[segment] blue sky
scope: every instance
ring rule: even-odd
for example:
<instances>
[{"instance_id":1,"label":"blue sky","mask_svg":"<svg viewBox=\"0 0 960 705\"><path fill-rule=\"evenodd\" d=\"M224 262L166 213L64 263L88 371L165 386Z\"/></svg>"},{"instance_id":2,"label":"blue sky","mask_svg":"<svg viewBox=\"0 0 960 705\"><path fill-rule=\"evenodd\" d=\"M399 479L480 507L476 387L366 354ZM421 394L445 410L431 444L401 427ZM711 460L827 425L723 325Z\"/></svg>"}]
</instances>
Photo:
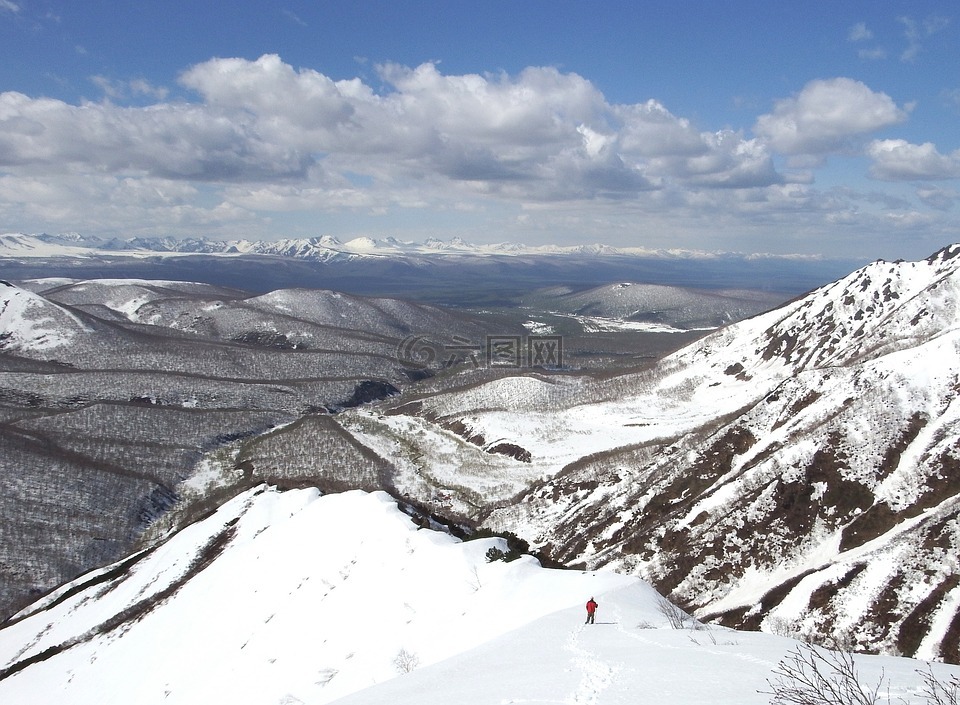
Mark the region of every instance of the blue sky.
<instances>
[{"instance_id":1,"label":"blue sky","mask_svg":"<svg viewBox=\"0 0 960 705\"><path fill-rule=\"evenodd\" d=\"M877 258L920 258L960 238L960 15L950 2L541 2L281 2L192 3L0 0L0 231L77 232L94 235L247 238L394 236L414 240L460 236L470 241L578 244Z\"/></svg>"}]
</instances>

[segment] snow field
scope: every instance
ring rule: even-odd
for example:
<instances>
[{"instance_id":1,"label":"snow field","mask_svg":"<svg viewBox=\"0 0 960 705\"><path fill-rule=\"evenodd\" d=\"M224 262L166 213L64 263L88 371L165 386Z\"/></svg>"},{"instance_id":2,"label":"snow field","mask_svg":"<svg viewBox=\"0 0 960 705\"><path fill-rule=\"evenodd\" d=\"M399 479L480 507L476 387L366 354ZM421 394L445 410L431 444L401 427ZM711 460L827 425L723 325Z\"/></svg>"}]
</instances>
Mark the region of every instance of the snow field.
<instances>
[{"instance_id":1,"label":"snow field","mask_svg":"<svg viewBox=\"0 0 960 705\"><path fill-rule=\"evenodd\" d=\"M308 490L281 493L262 489L231 501L213 516L177 534L114 583L89 587L0 631L0 660L3 668L62 643L80 643L0 681L0 701L7 703L69 702L74 703L273 703L292 696L303 702L322 703L398 675L397 657L403 650L415 665L426 665L471 648L545 614L585 601L590 594L637 581L625 576L544 570L530 557L510 563L487 563L484 553L500 539L461 543L445 534L417 528L386 495L356 492L327 496ZM145 614L99 636L87 637L113 616L173 585L188 573L205 546L232 525L232 538L212 562Z\"/></svg>"},{"instance_id":2,"label":"snow field","mask_svg":"<svg viewBox=\"0 0 960 705\"><path fill-rule=\"evenodd\" d=\"M613 573L547 570L529 556L510 563L487 563L484 553L500 539L462 543L444 533L418 529L386 494L355 492L325 496L314 490L276 491L262 486L231 500L210 517L179 532L112 581L84 586L83 578L22 615L22 620L0 630L0 673L17 663L19 669L0 678L0 701L6 704L67 703L71 705L232 703L256 705L422 703L423 698L466 705L496 703L562 703L570 705L630 705L643 701L679 704L748 705L766 703L771 669L798 644L782 637L717 628L670 630L654 589L638 579ZM922 664L904 658L858 657L864 679L887 677L892 694L909 702ZM146 600L152 607L97 633L98 626ZM583 603L593 595L600 604L596 625L585 625ZM937 665L938 674L960 673L960 668ZM72 643L72 647L43 656L45 649Z\"/></svg>"},{"instance_id":3,"label":"snow field","mask_svg":"<svg viewBox=\"0 0 960 705\"><path fill-rule=\"evenodd\" d=\"M634 705L647 702L675 705L761 705L769 702L771 671L798 645L794 640L756 632L738 632L726 629L674 630L666 627L655 607L655 597L646 585L638 583L610 591L597 598L601 605L595 625L582 625L579 607L562 610L521 627L471 651L340 699L336 705L414 705L426 698L438 702L453 702L463 705L546 703L569 705ZM857 664L863 681L871 684L885 677L893 703L899 697L912 704L919 678L915 671L925 665L915 661L885 657L858 657ZM937 666L935 672L942 677L957 672L956 668Z\"/></svg>"}]
</instances>

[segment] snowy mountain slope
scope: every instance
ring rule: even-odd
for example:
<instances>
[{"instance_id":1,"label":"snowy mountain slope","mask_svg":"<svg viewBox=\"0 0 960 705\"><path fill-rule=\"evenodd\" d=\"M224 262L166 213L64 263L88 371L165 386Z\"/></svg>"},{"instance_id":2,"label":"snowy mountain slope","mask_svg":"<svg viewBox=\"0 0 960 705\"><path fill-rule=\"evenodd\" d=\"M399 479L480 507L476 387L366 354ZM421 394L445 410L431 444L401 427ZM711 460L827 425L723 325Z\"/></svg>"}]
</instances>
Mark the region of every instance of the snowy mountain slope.
<instances>
[{"instance_id":1,"label":"snowy mountain slope","mask_svg":"<svg viewBox=\"0 0 960 705\"><path fill-rule=\"evenodd\" d=\"M756 627L771 616L788 621L796 631L842 634L852 630L860 647L957 660L956 604L958 487L955 480L957 449L956 374L921 386L891 360L854 373L843 370L803 373L733 420L646 453L624 451L586 462L534 492L519 507L500 511L500 522L524 524L530 511L554 555L640 572L673 597L729 624ZM917 366L922 358L912 357L907 365Z\"/></svg>"},{"instance_id":2,"label":"snowy mountain slope","mask_svg":"<svg viewBox=\"0 0 960 705\"><path fill-rule=\"evenodd\" d=\"M428 694L431 700L476 705L492 703L569 703L575 705L634 705L637 701L675 704L762 705L771 702L771 670L798 645L794 641L765 634L713 628L703 631L669 630L652 616L651 605L626 588L603 595L604 615L594 626L574 625L578 612L572 609L550 615L463 654L354 693L336 701L338 705L415 705ZM917 671L923 664L905 659L875 656L858 658L856 664L862 681L871 685L880 682L890 683L890 702L925 702L917 694ZM954 670L937 664L936 677L946 680Z\"/></svg>"},{"instance_id":3,"label":"snowy mountain slope","mask_svg":"<svg viewBox=\"0 0 960 705\"><path fill-rule=\"evenodd\" d=\"M89 327L73 313L48 301L42 297L0 280L0 350L20 353L46 355L49 351L67 346L76 338L90 331Z\"/></svg>"},{"instance_id":4,"label":"snowy mountain slope","mask_svg":"<svg viewBox=\"0 0 960 705\"><path fill-rule=\"evenodd\" d=\"M712 354L714 345L722 346L730 363L758 369L766 365L784 365L795 371L813 368L849 365L912 346L937 336L955 333L958 327L957 304L959 288L960 246L951 246L920 262L877 262L769 314L730 328L716 340L691 347L685 356L678 356L679 362ZM712 369L723 363L714 362Z\"/></svg>"},{"instance_id":5,"label":"snowy mountain slope","mask_svg":"<svg viewBox=\"0 0 960 705\"><path fill-rule=\"evenodd\" d=\"M30 235L19 233L0 234L0 254L5 257L39 257L62 256L82 257L90 254L91 250L89 244L67 237L52 238L45 236Z\"/></svg>"},{"instance_id":6,"label":"snowy mountain slope","mask_svg":"<svg viewBox=\"0 0 960 705\"><path fill-rule=\"evenodd\" d=\"M608 318L639 323L648 323L679 328L713 328L765 312L783 303L783 296L756 291L702 290L653 284L621 282L579 291L549 289L535 292L523 299L523 305L572 315Z\"/></svg>"},{"instance_id":7,"label":"snowy mountain slope","mask_svg":"<svg viewBox=\"0 0 960 705\"><path fill-rule=\"evenodd\" d=\"M37 602L0 631L0 698L7 703L68 702L77 705L111 702L265 704L422 702L424 695L445 702L472 703L538 701L585 703L634 703L639 695L656 702L737 704L763 703L770 671L796 643L784 638L719 629L679 632L668 628L653 589L636 579L612 573L546 570L528 557L510 563L485 561L485 554L500 538L463 543L430 529L419 529L386 495L354 492L324 497L309 489L280 493L262 486L234 499L211 516L175 534L154 548L87 576ZM905 659L863 657L857 661L864 679L888 678L893 696L915 703L918 663ZM585 627L581 604L592 594L601 603L597 624ZM935 665L936 675L944 680L959 669Z\"/></svg>"},{"instance_id":8,"label":"snowy mountain slope","mask_svg":"<svg viewBox=\"0 0 960 705\"><path fill-rule=\"evenodd\" d=\"M80 280L72 279L38 279L20 283L21 287L35 292L49 300L100 315L107 309L119 315L119 319L137 322L137 310L146 303L168 299L213 299L217 297L235 298L242 293L205 284L158 280L114 279Z\"/></svg>"},{"instance_id":9,"label":"snowy mountain slope","mask_svg":"<svg viewBox=\"0 0 960 705\"><path fill-rule=\"evenodd\" d=\"M46 287L42 279L28 283L32 290L54 301L92 312L108 309L129 322L198 334L216 339L255 342L262 340L265 344L336 349L365 340L367 353L395 354L398 344L413 331L442 331L445 335L481 339L484 330L476 319L439 308L395 299L359 297L326 290L282 289L258 296L199 283L119 279L115 280L54 280Z\"/></svg>"},{"instance_id":10,"label":"snowy mountain slope","mask_svg":"<svg viewBox=\"0 0 960 705\"><path fill-rule=\"evenodd\" d=\"M388 403L392 414L364 418L358 437L374 446L372 438L410 425L402 454L378 445L378 451L398 465L412 456L420 466L432 466L430 434L444 434L467 446L477 437L510 444L529 452L529 463L518 466L518 478L548 477L514 501L492 496L484 520L492 526L517 532L558 560L639 573L676 599L725 623L755 628L777 618L799 631L852 637L860 648L960 661L960 545L957 471L960 452L957 393L960 388L960 319L958 305L960 247L949 247L921 263L875 263L780 309L725 328L677 352L648 372L577 383L510 378L418 400ZM477 455L466 478L483 475L484 455ZM452 488L467 497L471 487Z\"/></svg>"},{"instance_id":11,"label":"snowy mountain slope","mask_svg":"<svg viewBox=\"0 0 960 705\"><path fill-rule=\"evenodd\" d=\"M287 291L264 297L203 285L166 280L30 280L29 289L0 284L0 553L0 616L5 616L31 598L92 567L111 561L129 550L141 531L172 505L185 499L181 485L214 455L223 481L236 491L261 481L294 482L280 473L273 448L236 459L241 441L297 422L301 417L395 393L413 379L430 373L440 366L410 365L397 354L407 324L430 326L467 336L479 336L483 328L475 318L423 305L336 295L330 292ZM379 469L384 461L372 461L333 424L299 424L289 432L302 443L295 481L302 482L310 476L307 457L325 456L336 469L354 465ZM321 487L342 486L329 478L312 477ZM335 316L325 314L326 301L336 301ZM201 507L215 501L201 497Z\"/></svg>"},{"instance_id":12,"label":"snowy mountain slope","mask_svg":"<svg viewBox=\"0 0 960 705\"><path fill-rule=\"evenodd\" d=\"M681 352L666 364L693 389L692 403L708 404L715 393L731 395L748 384L764 397L747 401L742 410L703 429L699 435L665 445L622 478L632 459L629 453L588 464L530 498L553 528L561 515L566 527L545 532L560 536L591 518L592 547L561 541L569 552L597 556L590 564L614 564L640 571L678 599L733 624L756 627L771 616L787 620L798 630L838 634L853 630L859 646L958 661L957 522L960 511L956 471L960 450L957 398L960 364L957 306L957 248L949 248L923 263L875 264L786 308L732 327ZM573 507L546 506L543 501L597 477L601 466L607 468L592 498Z\"/></svg>"},{"instance_id":13,"label":"snowy mountain slope","mask_svg":"<svg viewBox=\"0 0 960 705\"><path fill-rule=\"evenodd\" d=\"M326 290L278 290L262 296L245 299L244 305L265 313L285 313L315 325L339 328L349 325L351 329L391 338L395 342L413 334L425 331L434 331L450 337L459 337L471 340L481 340L485 329L476 321L447 310L396 299L353 296Z\"/></svg>"},{"instance_id":14,"label":"snowy mountain slope","mask_svg":"<svg viewBox=\"0 0 960 705\"><path fill-rule=\"evenodd\" d=\"M125 280L100 280L64 281L56 278L45 287L42 279L30 282L31 291L11 286L5 287L17 301L28 300L56 312L56 301L103 323L88 339L69 346L58 345L57 359L79 368L158 369L250 379L339 377L367 375L403 380L400 370L407 361L398 359L398 347L411 330L438 330L450 336L482 340L485 329L478 319L434 307L401 301L350 296L327 291L283 290L260 296L200 284ZM10 327L0 330L19 340L13 317ZM297 348L301 355L276 355L272 352ZM37 314L38 320L50 320L51 331L57 328L57 319ZM22 354L42 359L41 355L24 346ZM79 319L64 308L60 318ZM61 338L66 339L73 331L56 329ZM197 336L209 339L214 345L204 344Z\"/></svg>"},{"instance_id":15,"label":"snowy mountain slope","mask_svg":"<svg viewBox=\"0 0 960 705\"><path fill-rule=\"evenodd\" d=\"M230 501L209 518L191 526L157 547L64 587L25 611L0 632L0 697L5 702L102 702L105 687L128 702L279 702L287 692L305 702L325 702L396 674L396 655L404 649L425 665L468 649L541 616L580 604L594 591L598 596L614 588L632 584L635 594L650 600L652 592L626 576L543 570L529 557L510 563L487 563L483 555L499 538L462 544L445 534L418 528L386 495L355 492L322 497L310 489L280 493L260 487ZM175 649L167 648L170 637L184 635Z\"/></svg>"}]
</instances>

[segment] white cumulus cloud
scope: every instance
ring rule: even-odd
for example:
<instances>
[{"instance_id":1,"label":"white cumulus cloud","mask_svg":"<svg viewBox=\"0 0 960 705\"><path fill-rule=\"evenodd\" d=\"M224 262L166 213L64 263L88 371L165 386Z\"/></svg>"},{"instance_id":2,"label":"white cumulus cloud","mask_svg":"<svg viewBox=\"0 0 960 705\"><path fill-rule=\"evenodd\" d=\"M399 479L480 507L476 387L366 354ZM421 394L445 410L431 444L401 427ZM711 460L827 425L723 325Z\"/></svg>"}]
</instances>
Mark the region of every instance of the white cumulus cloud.
<instances>
[{"instance_id":1,"label":"white cumulus cloud","mask_svg":"<svg viewBox=\"0 0 960 705\"><path fill-rule=\"evenodd\" d=\"M9 222L36 223L36 229L120 230L137 234L182 232L195 225L211 235L244 223L244 230L271 233L276 222L312 228L317 213L348 211L363 217L415 208L425 217L465 209L507 222L519 212L539 212L541 228L553 238L556 225L574 234L601 227L633 232L637 222L654 223L666 232L683 222L698 233L727 223L732 230L749 221L758 227L804 212L812 229L838 213L858 215L850 203L823 198L809 184L830 153L862 145L868 133L901 123L908 114L889 97L849 78L813 81L757 119L754 129L703 129L655 99L614 104L587 78L552 67L531 67L515 74L445 74L437 64L376 66L376 80L336 80L311 68L295 68L272 53L256 59L216 58L188 67L180 76L176 100L164 86L94 76L104 100L77 104L14 92L0 93L0 214ZM876 179L953 178L957 155L938 155L932 146L878 140L869 147ZM944 192L916 198L931 205L947 203Z\"/></svg>"},{"instance_id":2,"label":"white cumulus cloud","mask_svg":"<svg viewBox=\"0 0 960 705\"><path fill-rule=\"evenodd\" d=\"M310 154L322 152L328 169L351 168L390 182L407 178L485 184L484 191L520 199L593 198L602 195L627 194L655 187L661 178L714 176L718 186L735 182L745 170L758 173L755 154L721 145L708 133L703 135L655 101L632 105L610 105L591 81L550 67L529 67L517 75L445 75L431 62L413 68L389 63L377 69L388 90L379 93L358 79L337 82L313 70L295 70L275 55L267 55L253 62L241 59L216 59L193 67L182 75L183 84L197 91L207 105L250 115L260 136ZM700 169L662 158L680 155L705 159ZM778 180L770 173L768 183Z\"/></svg>"},{"instance_id":3,"label":"white cumulus cloud","mask_svg":"<svg viewBox=\"0 0 960 705\"><path fill-rule=\"evenodd\" d=\"M199 96L199 102L165 102L166 91L140 81L120 84L95 76L110 102L75 105L11 92L0 95L0 167L134 175L212 183L282 183L301 182L305 188L322 188L315 175L361 174L381 185L416 180L422 184L451 182L469 189L522 199L621 197L659 186L665 180L689 180L702 187L754 186L780 182L765 147L734 132L701 132L654 100L631 105L611 105L591 81L550 67L531 67L516 75L444 75L430 62L413 68L389 64L377 69L387 87L379 92L359 79L336 81L312 69L295 69L274 54L253 61L235 58L215 59L193 66L179 80ZM120 106L111 101L143 96L159 101L147 107Z\"/></svg>"},{"instance_id":4,"label":"white cumulus cloud","mask_svg":"<svg viewBox=\"0 0 960 705\"><path fill-rule=\"evenodd\" d=\"M840 78L810 81L796 96L776 101L773 112L759 117L754 127L755 134L763 138L774 150L786 154L821 154L844 149L852 139L906 121L909 111L899 107L887 94L874 91L861 82L848 78Z\"/></svg>"},{"instance_id":5,"label":"white cumulus cloud","mask_svg":"<svg viewBox=\"0 0 960 705\"><path fill-rule=\"evenodd\" d=\"M935 180L960 178L960 149L948 154L941 154L932 143L913 144L901 139L874 140L868 147L867 152L873 161L870 170L870 175L877 179L893 181L898 180Z\"/></svg>"},{"instance_id":6,"label":"white cumulus cloud","mask_svg":"<svg viewBox=\"0 0 960 705\"><path fill-rule=\"evenodd\" d=\"M0 167L30 166L33 170L62 171L93 171L98 173L135 174L202 181L229 181L237 179L290 177L304 173L306 158L284 143L266 140L242 113L229 113L203 106L169 103L142 108L126 108L108 104L71 105L55 99L34 99L19 93L7 92L0 96Z\"/></svg>"}]
</instances>

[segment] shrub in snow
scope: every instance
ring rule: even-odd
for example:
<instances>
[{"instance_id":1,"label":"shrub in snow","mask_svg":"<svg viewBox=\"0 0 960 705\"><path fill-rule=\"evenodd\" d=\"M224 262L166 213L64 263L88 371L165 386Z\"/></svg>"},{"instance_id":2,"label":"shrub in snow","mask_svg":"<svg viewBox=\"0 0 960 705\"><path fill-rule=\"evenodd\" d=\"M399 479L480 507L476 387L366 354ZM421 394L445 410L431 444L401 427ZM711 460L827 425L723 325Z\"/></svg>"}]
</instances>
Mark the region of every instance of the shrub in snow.
<instances>
[{"instance_id":1,"label":"shrub in snow","mask_svg":"<svg viewBox=\"0 0 960 705\"><path fill-rule=\"evenodd\" d=\"M507 552L494 546L486 552L487 562L492 562L496 560L501 560L508 562L515 560L522 555L529 553L529 543L515 534L509 531L495 532L489 529L481 528L464 540L472 540L486 538L502 538L506 540L507 544Z\"/></svg>"},{"instance_id":2,"label":"shrub in snow","mask_svg":"<svg viewBox=\"0 0 960 705\"><path fill-rule=\"evenodd\" d=\"M405 648L401 648L394 660L394 664L400 674L408 673L417 668L419 664L419 658L414 653L408 652Z\"/></svg>"},{"instance_id":3,"label":"shrub in snow","mask_svg":"<svg viewBox=\"0 0 960 705\"><path fill-rule=\"evenodd\" d=\"M882 680L871 686L863 683L860 678L851 653L847 651L829 651L807 646L798 648L778 663L773 672L776 678L767 681L772 689L768 694L773 695L772 705L878 705L881 701Z\"/></svg>"},{"instance_id":4,"label":"shrub in snow","mask_svg":"<svg viewBox=\"0 0 960 705\"><path fill-rule=\"evenodd\" d=\"M927 700L930 705L957 705L960 700L960 680L955 676L951 676L948 681L944 682L937 679L929 668L927 671L918 671L925 684L920 692Z\"/></svg>"},{"instance_id":5,"label":"shrub in snow","mask_svg":"<svg viewBox=\"0 0 960 705\"><path fill-rule=\"evenodd\" d=\"M491 547L486 551L485 555L488 562L493 562L504 559L505 555L504 551L497 547Z\"/></svg>"},{"instance_id":6,"label":"shrub in snow","mask_svg":"<svg viewBox=\"0 0 960 705\"><path fill-rule=\"evenodd\" d=\"M785 618L777 616L769 616L764 622L765 631L783 637L794 637L797 632L795 625L789 620Z\"/></svg>"},{"instance_id":7,"label":"shrub in snow","mask_svg":"<svg viewBox=\"0 0 960 705\"><path fill-rule=\"evenodd\" d=\"M775 680L767 680L772 690L766 693L773 696L770 705L891 705L896 702L905 703L903 699L892 699L883 677L875 684L864 683L857 670L852 652L848 650L827 650L807 645L798 648L781 661L774 670ZM960 701L960 679L953 675L946 681L939 680L928 666L926 671L917 671L924 683L918 692L927 705L958 705Z\"/></svg>"},{"instance_id":8,"label":"shrub in snow","mask_svg":"<svg viewBox=\"0 0 960 705\"><path fill-rule=\"evenodd\" d=\"M695 618L684 611L665 597L660 597L657 602L657 609L673 629L695 629L699 626L699 622Z\"/></svg>"}]
</instances>

